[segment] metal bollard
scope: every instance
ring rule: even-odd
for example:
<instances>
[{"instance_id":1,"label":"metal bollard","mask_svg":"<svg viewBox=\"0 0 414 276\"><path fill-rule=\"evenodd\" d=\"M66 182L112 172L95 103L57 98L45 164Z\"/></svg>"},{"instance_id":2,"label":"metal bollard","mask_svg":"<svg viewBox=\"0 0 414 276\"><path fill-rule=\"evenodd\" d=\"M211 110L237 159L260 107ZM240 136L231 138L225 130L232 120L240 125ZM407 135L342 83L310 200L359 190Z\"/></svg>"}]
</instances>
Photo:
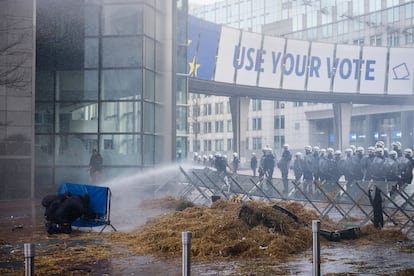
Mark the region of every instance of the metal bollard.
<instances>
[{"instance_id":1,"label":"metal bollard","mask_svg":"<svg viewBox=\"0 0 414 276\"><path fill-rule=\"evenodd\" d=\"M320 227L320 221L318 220L312 220L312 224L313 242L313 264L312 275L315 276L320 276Z\"/></svg>"},{"instance_id":2,"label":"metal bollard","mask_svg":"<svg viewBox=\"0 0 414 276\"><path fill-rule=\"evenodd\" d=\"M183 248L182 255L182 276L190 276L191 274L191 262L190 264L191 243L192 233L187 231L186 232L182 232L182 244Z\"/></svg>"},{"instance_id":3,"label":"metal bollard","mask_svg":"<svg viewBox=\"0 0 414 276\"><path fill-rule=\"evenodd\" d=\"M25 265L25 276L34 276L34 264L35 248L34 244L29 243L25 243L24 246Z\"/></svg>"}]
</instances>

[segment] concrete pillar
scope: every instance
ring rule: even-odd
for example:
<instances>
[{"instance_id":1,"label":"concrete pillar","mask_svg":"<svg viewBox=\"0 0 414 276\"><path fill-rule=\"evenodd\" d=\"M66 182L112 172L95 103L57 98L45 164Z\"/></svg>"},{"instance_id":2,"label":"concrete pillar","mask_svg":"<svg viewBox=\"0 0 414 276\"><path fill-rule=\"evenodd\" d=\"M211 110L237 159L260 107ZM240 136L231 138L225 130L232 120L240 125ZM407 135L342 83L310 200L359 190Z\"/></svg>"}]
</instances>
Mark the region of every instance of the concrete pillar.
<instances>
[{"instance_id":1,"label":"concrete pillar","mask_svg":"<svg viewBox=\"0 0 414 276\"><path fill-rule=\"evenodd\" d=\"M404 111L406 112L401 112L401 130L402 134L401 139L402 149L409 148L413 148L414 146L414 135L413 137L414 131L414 124L413 113L410 111Z\"/></svg>"},{"instance_id":2,"label":"concrete pillar","mask_svg":"<svg viewBox=\"0 0 414 276\"><path fill-rule=\"evenodd\" d=\"M370 146L374 146L375 143L374 134L373 115L366 115L365 118L364 133L366 136L365 141L365 145L364 147L366 148Z\"/></svg>"},{"instance_id":3,"label":"concrete pillar","mask_svg":"<svg viewBox=\"0 0 414 276\"><path fill-rule=\"evenodd\" d=\"M333 104L334 122L334 145L335 149L338 149L342 151L349 146L349 136L351 123L352 107L352 103L342 103L338 104Z\"/></svg>"},{"instance_id":4,"label":"concrete pillar","mask_svg":"<svg viewBox=\"0 0 414 276\"><path fill-rule=\"evenodd\" d=\"M234 96L236 97L230 97L230 106L232 119L233 133L233 151L238 153L239 156L246 156L246 136L248 124L248 112L249 108L250 98L244 97Z\"/></svg>"}]
</instances>

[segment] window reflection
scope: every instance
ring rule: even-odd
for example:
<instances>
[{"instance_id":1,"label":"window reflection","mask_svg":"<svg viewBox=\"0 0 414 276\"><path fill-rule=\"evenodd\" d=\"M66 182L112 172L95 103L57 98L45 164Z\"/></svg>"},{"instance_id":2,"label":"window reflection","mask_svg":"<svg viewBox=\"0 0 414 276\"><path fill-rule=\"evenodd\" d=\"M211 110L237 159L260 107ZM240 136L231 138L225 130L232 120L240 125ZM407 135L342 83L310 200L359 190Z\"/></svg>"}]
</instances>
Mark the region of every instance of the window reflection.
<instances>
[{"instance_id":1,"label":"window reflection","mask_svg":"<svg viewBox=\"0 0 414 276\"><path fill-rule=\"evenodd\" d=\"M142 66L142 37L111 37L109 38L103 38L102 42L103 44L102 57L103 67L138 67Z\"/></svg>"},{"instance_id":2,"label":"window reflection","mask_svg":"<svg viewBox=\"0 0 414 276\"><path fill-rule=\"evenodd\" d=\"M104 24L103 25L103 31L105 35L116 35L135 34L139 34L143 32L143 15L141 7L137 5L106 5L103 9Z\"/></svg>"},{"instance_id":3,"label":"window reflection","mask_svg":"<svg viewBox=\"0 0 414 276\"><path fill-rule=\"evenodd\" d=\"M72 132L73 133L77 132L78 133L96 133L98 129L98 105L95 103L57 103L56 106L56 131L66 133Z\"/></svg>"},{"instance_id":4,"label":"window reflection","mask_svg":"<svg viewBox=\"0 0 414 276\"><path fill-rule=\"evenodd\" d=\"M103 136L102 134L100 143L101 147L100 151L104 161L104 165L142 165L141 156L141 135L123 134L108 134Z\"/></svg>"},{"instance_id":5,"label":"window reflection","mask_svg":"<svg viewBox=\"0 0 414 276\"><path fill-rule=\"evenodd\" d=\"M87 70L83 71L57 71L57 78L58 88L56 94L57 100L70 100L74 101L85 100L96 100L98 97L98 71L92 70Z\"/></svg>"},{"instance_id":6,"label":"window reflection","mask_svg":"<svg viewBox=\"0 0 414 276\"><path fill-rule=\"evenodd\" d=\"M91 134L87 135L78 134L74 135L59 135L55 137L55 154L56 164L63 165L88 165L89 163L90 157L92 150L97 147L97 135Z\"/></svg>"},{"instance_id":7,"label":"window reflection","mask_svg":"<svg viewBox=\"0 0 414 276\"><path fill-rule=\"evenodd\" d=\"M130 70L104 70L102 73L103 82L102 87L102 95L103 99L111 100L120 99L140 99L142 92L142 70L136 69L132 69Z\"/></svg>"},{"instance_id":8,"label":"window reflection","mask_svg":"<svg viewBox=\"0 0 414 276\"><path fill-rule=\"evenodd\" d=\"M141 132L141 102L106 102L102 104L102 113L101 132Z\"/></svg>"}]
</instances>

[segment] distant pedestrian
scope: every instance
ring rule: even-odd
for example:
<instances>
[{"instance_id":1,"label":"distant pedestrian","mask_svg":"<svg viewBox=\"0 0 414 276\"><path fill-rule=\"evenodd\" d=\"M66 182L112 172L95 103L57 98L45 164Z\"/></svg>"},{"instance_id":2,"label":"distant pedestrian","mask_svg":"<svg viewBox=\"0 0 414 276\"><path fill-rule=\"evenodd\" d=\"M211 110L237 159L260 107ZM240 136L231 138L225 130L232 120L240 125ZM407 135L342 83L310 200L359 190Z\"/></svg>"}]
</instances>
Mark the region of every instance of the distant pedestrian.
<instances>
[{"instance_id":1,"label":"distant pedestrian","mask_svg":"<svg viewBox=\"0 0 414 276\"><path fill-rule=\"evenodd\" d=\"M250 166L252 170L254 178L256 175L256 173L258 161L255 153L254 152L250 155L252 155L250 162Z\"/></svg>"},{"instance_id":2,"label":"distant pedestrian","mask_svg":"<svg viewBox=\"0 0 414 276\"><path fill-rule=\"evenodd\" d=\"M96 183L98 182L102 171L103 163L103 159L102 157L96 149L93 149L93 151L92 155L90 159L89 166L89 170L92 181L92 183Z\"/></svg>"},{"instance_id":3,"label":"distant pedestrian","mask_svg":"<svg viewBox=\"0 0 414 276\"><path fill-rule=\"evenodd\" d=\"M284 188L284 193L287 194L288 192L288 187L289 183L288 178L289 168L292 157L291 153L289 150L289 146L288 144L284 144L283 147L283 151L280 159L277 164L278 167L281 172L282 180Z\"/></svg>"},{"instance_id":4,"label":"distant pedestrian","mask_svg":"<svg viewBox=\"0 0 414 276\"><path fill-rule=\"evenodd\" d=\"M238 166L239 168L240 158L239 160L238 155L235 151L233 154L232 167L232 169L234 174L237 174Z\"/></svg>"}]
</instances>

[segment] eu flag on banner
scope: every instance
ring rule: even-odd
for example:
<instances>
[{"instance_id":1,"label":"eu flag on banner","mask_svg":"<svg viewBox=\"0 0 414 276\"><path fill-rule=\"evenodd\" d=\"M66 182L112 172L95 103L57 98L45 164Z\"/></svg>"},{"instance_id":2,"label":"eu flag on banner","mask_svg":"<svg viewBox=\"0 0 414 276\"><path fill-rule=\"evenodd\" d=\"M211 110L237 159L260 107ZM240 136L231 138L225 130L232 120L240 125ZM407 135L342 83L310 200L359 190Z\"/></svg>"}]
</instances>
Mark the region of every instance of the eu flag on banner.
<instances>
[{"instance_id":1,"label":"eu flag on banner","mask_svg":"<svg viewBox=\"0 0 414 276\"><path fill-rule=\"evenodd\" d=\"M200 25L200 19L197 18L193 16L188 16L188 39L187 44L188 42L187 55L187 61L189 65L193 62L194 64L196 61L196 53L198 42L199 33ZM191 74L195 72L191 72L192 67L188 70L189 74Z\"/></svg>"},{"instance_id":2,"label":"eu flag on banner","mask_svg":"<svg viewBox=\"0 0 414 276\"><path fill-rule=\"evenodd\" d=\"M188 23L189 43L187 58L188 56L189 72L190 76L212 81L218 47L220 32L220 25L190 16L189 15Z\"/></svg>"}]
</instances>

